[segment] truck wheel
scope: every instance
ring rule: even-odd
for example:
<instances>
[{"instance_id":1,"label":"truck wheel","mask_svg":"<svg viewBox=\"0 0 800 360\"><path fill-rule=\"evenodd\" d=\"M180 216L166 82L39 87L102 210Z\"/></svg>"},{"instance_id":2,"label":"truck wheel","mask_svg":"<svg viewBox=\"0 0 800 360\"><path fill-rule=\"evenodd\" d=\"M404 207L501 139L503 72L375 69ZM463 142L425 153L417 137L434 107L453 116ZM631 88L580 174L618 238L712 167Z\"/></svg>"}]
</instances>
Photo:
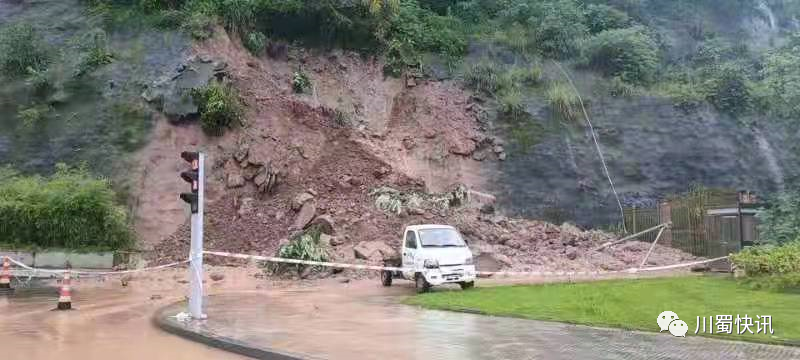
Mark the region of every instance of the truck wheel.
<instances>
[{"instance_id":1,"label":"truck wheel","mask_svg":"<svg viewBox=\"0 0 800 360\"><path fill-rule=\"evenodd\" d=\"M427 292L430 288L431 286L427 281L423 275L419 274L417 274L415 280L415 285L417 293L422 293Z\"/></svg>"},{"instance_id":2,"label":"truck wheel","mask_svg":"<svg viewBox=\"0 0 800 360\"><path fill-rule=\"evenodd\" d=\"M459 284L462 290L467 290L473 288L475 284L474 281L469 281L471 282L460 282Z\"/></svg>"},{"instance_id":3,"label":"truck wheel","mask_svg":"<svg viewBox=\"0 0 800 360\"><path fill-rule=\"evenodd\" d=\"M391 271L385 270L381 272L381 281L383 286L388 287L392 285L392 278L393 276Z\"/></svg>"}]
</instances>

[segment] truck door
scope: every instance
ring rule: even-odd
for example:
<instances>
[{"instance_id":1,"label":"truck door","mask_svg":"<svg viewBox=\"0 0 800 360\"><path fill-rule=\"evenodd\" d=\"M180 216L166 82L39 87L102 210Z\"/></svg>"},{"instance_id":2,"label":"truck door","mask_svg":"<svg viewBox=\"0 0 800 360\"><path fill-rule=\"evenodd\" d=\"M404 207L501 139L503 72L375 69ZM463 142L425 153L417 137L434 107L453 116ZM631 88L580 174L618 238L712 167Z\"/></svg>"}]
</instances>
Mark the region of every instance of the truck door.
<instances>
[{"instance_id":1,"label":"truck door","mask_svg":"<svg viewBox=\"0 0 800 360\"><path fill-rule=\"evenodd\" d=\"M409 278L413 277L414 273L414 263L418 245L417 237L416 232L412 230L406 231L406 232L402 250L402 266L404 269L405 277Z\"/></svg>"}]
</instances>

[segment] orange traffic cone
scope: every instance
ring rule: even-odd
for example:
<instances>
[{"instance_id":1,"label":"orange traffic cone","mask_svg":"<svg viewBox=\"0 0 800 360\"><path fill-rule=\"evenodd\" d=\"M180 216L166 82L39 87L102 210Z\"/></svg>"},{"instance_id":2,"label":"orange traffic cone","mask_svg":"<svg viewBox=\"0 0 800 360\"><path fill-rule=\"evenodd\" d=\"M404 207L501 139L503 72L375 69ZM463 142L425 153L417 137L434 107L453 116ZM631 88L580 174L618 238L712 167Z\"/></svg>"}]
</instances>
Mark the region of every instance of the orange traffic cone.
<instances>
[{"instance_id":1,"label":"orange traffic cone","mask_svg":"<svg viewBox=\"0 0 800 360\"><path fill-rule=\"evenodd\" d=\"M71 310L71 299L70 276L70 271L68 268L64 273L64 278L60 289L57 310Z\"/></svg>"},{"instance_id":2,"label":"orange traffic cone","mask_svg":"<svg viewBox=\"0 0 800 360\"><path fill-rule=\"evenodd\" d=\"M2 271L0 269L0 289L11 289L10 263L8 257L3 257Z\"/></svg>"}]
</instances>

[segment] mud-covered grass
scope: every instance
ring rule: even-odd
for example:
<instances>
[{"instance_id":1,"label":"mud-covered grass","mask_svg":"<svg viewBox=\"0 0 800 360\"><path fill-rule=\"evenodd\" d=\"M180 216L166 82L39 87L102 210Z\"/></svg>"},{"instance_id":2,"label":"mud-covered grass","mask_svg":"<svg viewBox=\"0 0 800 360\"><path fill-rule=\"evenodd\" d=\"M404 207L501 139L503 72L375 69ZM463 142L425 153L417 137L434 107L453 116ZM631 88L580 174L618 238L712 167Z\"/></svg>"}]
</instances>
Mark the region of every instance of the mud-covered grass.
<instances>
[{"instance_id":1,"label":"mud-covered grass","mask_svg":"<svg viewBox=\"0 0 800 360\"><path fill-rule=\"evenodd\" d=\"M653 332L660 331L655 320L662 311L673 311L689 326L687 336L710 336L745 341L787 344L800 344L800 310L796 305L800 299L800 294L753 290L727 277L713 276L653 279L617 280L581 283L481 288L469 291L445 291L426 294L408 299L406 303L436 309L462 311L478 311L489 315L514 317ZM735 322L737 315L744 318L745 314L756 322L757 316L772 315L772 335L744 333L735 333L741 330ZM734 334L718 334L716 320L713 334L703 332L702 319L718 315L731 315ZM755 333L758 327L753 325L750 329ZM699 318L700 327L695 334ZM665 331L663 336L672 336Z\"/></svg>"}]
</instances>

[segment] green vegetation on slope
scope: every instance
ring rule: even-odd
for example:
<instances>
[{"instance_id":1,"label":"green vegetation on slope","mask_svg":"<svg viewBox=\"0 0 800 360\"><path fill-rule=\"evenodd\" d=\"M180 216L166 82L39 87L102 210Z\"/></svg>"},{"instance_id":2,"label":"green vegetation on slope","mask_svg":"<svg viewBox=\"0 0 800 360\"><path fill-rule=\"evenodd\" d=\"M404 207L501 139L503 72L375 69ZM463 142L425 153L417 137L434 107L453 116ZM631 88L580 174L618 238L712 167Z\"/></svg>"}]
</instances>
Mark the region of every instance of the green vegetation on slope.
<instances>
[{"instance_id":1,"label":"green vegetation on slope","mask_svg":"<svg viewBox=\"0 0 800 360\"><path fill-rule=\"evenodd\" d=\"M136 11L144 13L151 23L184 28L198 39L208 38L215 22L221 23L229 32L241 36L244 44L255 54L260 54L268 38L298 41L308 46L340 47L385 55L386 73L397 76L410 69L416 71L425 67L425 54L439 54L451 65L463 60L469 41L487 41L499 44L524 57L558 59L595 70L611 80L609 91L617 97L640 93L636 86L649 88L654 93L670 97L687 110L704 101L735 117L746 115L754 110L789 116L795 115L800 92L793 89L791 75L800 72L793 41L763 57L735 37L721 35L705 18L724 15L739 20L743 15L762 16L762 11L754 1L686 0L665 2L602 0L379 0L139 0L132 3L112 0L88 0L95 12L113 20L128 18L118 14ZM687 29L698 46L687 55L677 59L668 56L671 45L662 25L671 21ZM800 13L800 7L774 0L769 5L782 11L779 20L784 21ZM475 73L467 72L465 79L480 90L494 91L491 78L483 78L486 82L476 83ZM484 67L469 70L492 70Z\"/></svg>"},{"instance_id":2,"label":"green vegetation on slope","mask_svg":"<svg viewBox=\"0 0 800 360\"><path fill-rule=\"evenodd\" d=\"M589 325L655 332L659 330L655 320L661 312L668 310L677 313L689 326L688 336L694 336L698 317L722 315L742 316L746 314L755 320L757 315L771 315L774 335L754 334L710 334L702 332L702 323L698 335L730 338L744 341L771 342L800 341L800 309L793 305L800 300L800 295L794 294L755 290L742 286L732 279L716 277L675 277L677 278L602 281L572 284L554 284L523 286L479 288L469 291L443 291L420 295L409 299L408 303L436 309L453 310L476 310L492 315L556 321Z\"/></svg>"},{"instance_id":3,"label":"green vegetation on slope","mask_svg":"<svg viewBox=\"0 0 800 360\"><path fill-rule=\"evenodd\" d=\"M127 248L132 245L132 235L125 210L115 203L115 193L111 190L109 181L92 177L85 168L69 168L61 163L57 168L55 174L49 177L23 176L8 168L0 168L0 237L4 246L19 247L62 248L80 250L103 250Z\"/></svg>"}]
</instances>

